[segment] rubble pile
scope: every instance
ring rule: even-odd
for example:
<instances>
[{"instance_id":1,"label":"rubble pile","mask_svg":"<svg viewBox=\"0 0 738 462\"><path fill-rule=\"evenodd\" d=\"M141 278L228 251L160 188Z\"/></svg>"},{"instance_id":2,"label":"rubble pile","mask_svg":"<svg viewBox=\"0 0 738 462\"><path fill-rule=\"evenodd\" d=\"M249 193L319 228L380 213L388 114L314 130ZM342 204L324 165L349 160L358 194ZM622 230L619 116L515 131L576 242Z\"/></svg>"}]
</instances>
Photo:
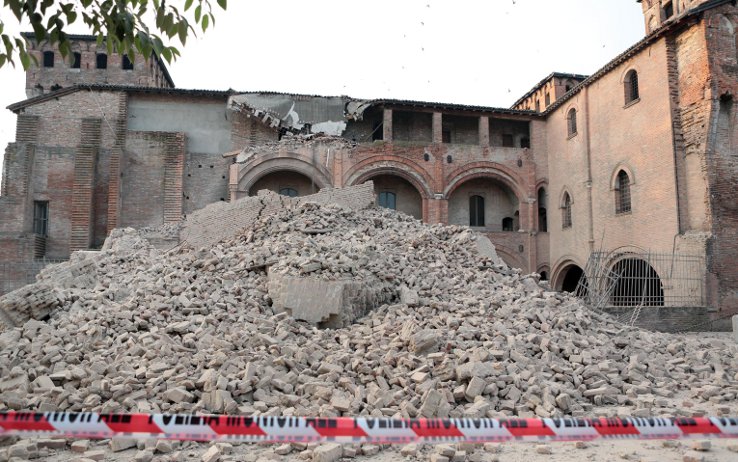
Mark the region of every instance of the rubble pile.
<instances>
[{"instance_id":1,"label":"rubble pile","mask_svg":"<svg viewBox=\"0 0 738 462\"><path fill-rule=\"evenodd\" d=\"M506 267L474 233L463 227L423 224L407 216L383 209L349 210L335 206L304 202L261 217L238 235L210 247L193 249L182 246L162 253L132 229L114 231L100 253L76 254L71 261L41 273L38 285L53 289L56 305L46 321L34 319L0 334L0 408L108 412L195 412L252 415L451 417L584 415L601 405L620 406L620 414L645 415L669 411L668 400L675 397L715 403L734 401L738 392L736 348L723 342L655 333L627 327L591 310L569 295L550 291L533 276ZM378 306L345 327L323 328L275 311L269 281L274 276L324 281L348 281L378 288ZM52 280L65 264L88 268L86 274L59 285Z\"/></svg>"}]
</instances>

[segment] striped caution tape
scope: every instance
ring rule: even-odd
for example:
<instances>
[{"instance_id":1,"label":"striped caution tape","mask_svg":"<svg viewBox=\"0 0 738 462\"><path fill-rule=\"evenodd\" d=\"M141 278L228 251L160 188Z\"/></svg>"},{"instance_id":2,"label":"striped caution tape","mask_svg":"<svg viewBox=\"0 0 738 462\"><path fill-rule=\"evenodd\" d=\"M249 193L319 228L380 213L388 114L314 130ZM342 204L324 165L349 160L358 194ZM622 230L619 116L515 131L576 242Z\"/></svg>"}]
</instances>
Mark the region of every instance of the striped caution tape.
<instances>
[{"instance_id":1,"label":"striped caution tape","mask_svg":"<svg viewBox=\"0 0 738 462\"><path fill-rule=\"evenodd\" d=\"M33 436L100 439L116 437L208 441L275 442L299 442L330 441L347 443L366 442L378 443L443 442L467 442L476 443L518 440L553 441L590 440L601 438L670 439L697 437L738 438L738 418L709 417L697 418L610 418L506 419L428 419L276 417L272 416L248 417L217 415L111 414L54 412L37 413L9 411L0 414L0 436Z\"/></svg>"}]
</instances>

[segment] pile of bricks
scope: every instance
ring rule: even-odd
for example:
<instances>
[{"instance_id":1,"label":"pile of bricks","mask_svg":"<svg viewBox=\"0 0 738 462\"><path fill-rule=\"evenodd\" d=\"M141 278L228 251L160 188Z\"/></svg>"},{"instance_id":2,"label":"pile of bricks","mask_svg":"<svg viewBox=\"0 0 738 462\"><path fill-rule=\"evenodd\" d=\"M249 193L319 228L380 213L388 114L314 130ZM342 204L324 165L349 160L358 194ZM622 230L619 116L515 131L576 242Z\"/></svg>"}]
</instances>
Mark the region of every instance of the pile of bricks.
<instances>
[{"instance_id":1,"label":"pile of bricks","mask_svg":"<svg viewBox=\"0 0 738 462\"><path fill-rule=\"evenodd\" d=\"M245 415L320 416L457 417L629 415L694 415L703 403L726 408L738 397L737 348L719 339L685 338L627 327L593 311L569 295L552 291L534 275L523 275L500 262L491 246L465 227L428 225L386 209L353 210L304 201L260 216L236 234L206 247L190 248L185 245L164 253L154 248L134 230L116 230L98 255L86 256L88 276L54 289L57 306L47 321L31 320L0 335L0 409L22 409L113 412L220 413ZM269 290L272 276L328 282L345 281L379 288L375 307L349 324L321 329L276 307L279 294ZM275 453L325 461L380 451L379 445L354 446L287 444L276 447ZM141 461L155 454L181 453L192 446L124 445L110 443L108 450L142 452ZM232 460L229 447L221 444L208 448L201 460ZM431 455L438 461L470 457L471 450L459 448ZM39 284L48 284L52 273L43 273ZM407 456L416 456L417 449L406 446ZM320 293L304 294L320 300Z\"/></svg>"}]
</instances>

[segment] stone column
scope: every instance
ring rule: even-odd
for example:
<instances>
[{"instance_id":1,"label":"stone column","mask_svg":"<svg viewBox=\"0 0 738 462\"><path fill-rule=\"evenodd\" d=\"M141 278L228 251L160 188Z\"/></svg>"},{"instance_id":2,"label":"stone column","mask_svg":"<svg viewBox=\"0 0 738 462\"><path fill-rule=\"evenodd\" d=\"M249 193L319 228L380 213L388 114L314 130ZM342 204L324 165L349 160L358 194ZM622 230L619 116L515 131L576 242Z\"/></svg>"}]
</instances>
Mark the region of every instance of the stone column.
<instances>
[{"instance_id":1,"label":"stone column","mask_svg":"<svg viewBox=\"0 0 738 462\"><path fill-rule=\"evenodd\" d=\"M393 123L392 125L393 117L393 109L384 109L383 118L383 140L387 142L393 142Z\"/></svg>"},{"instance_id":2,"label":"stone column","mask_svg":"<svg viewBox=\"0 0 738 462\"><path fill-rule=\"evenodd\" d=\"M432 142L435 143L439 143L439 144L443 142L442 133L442 113L438 112L434 112L432 118Z\"/></svg>"},{"instance_id":3,"label":"stone column","mask_svg":"<svg viewBox=\"0 0 738 462\"><path fill-rule=\"evenodd\" d=\"M479 119L479 142L480 146L484 147L488 147L490 139L489 138L489 116L481 116Z\"/></svg>"}]
</instances>

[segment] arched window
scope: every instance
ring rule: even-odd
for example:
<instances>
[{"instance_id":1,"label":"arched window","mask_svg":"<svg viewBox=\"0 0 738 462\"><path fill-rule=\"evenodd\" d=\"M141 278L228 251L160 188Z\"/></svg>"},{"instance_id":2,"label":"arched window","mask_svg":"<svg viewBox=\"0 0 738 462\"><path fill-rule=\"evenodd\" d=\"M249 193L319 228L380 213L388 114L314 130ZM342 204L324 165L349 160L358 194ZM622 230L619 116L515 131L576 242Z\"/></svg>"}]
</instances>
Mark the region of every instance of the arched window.
<instances>
[{"instance_id":1,"label":"arched window","mask_svg":"<svg viewBox=\"0 0 738 462\"><path fill-rule=\"evenodd\" d=\"M47 67L49 68L54 67L54 52L52 51L44 51L43 54L43 67Z\"/></svg>"},{"instance_id":2,"label":"arched window","mask_svg":"<svg viewBox=\"0 0 738 462\"><path fill-rule=\"evenodd\" d=\"M548 92L546 92L545 97L545 106L547 107L551 104L550 93Z\"/></svg>"},{"instance_id":3,"label":"arched window","mask_svg":"<svg viewBox=\"0 0 738 462\"><path fill-rule=\"evenodd\" d=\"M563 197L562 204L561 209L562 207L562 228L568 228L572 227L572 209L571 198L568 192L565 192Z\"/></svg>"},{"instance_id":4,"label":"arched window","mask_svg":"<svg viewBox=\"0 0 738 462\"><path fill-rule=\"evenodd\" d=\"M291 197L297 197L298 195L298 191L293 188L287 187L279 189L279 194L281 195Z\"/></svg>"},{"instance_id":5,"label":"arched window","mask_svg":"<svg viewBox=\"0 0 738 462\"><path fill-rule=\"evenodd\" d=\"M470 226L485 226L484 203L484 197L477 195L472 195L469 200L469 206Z\"/></svg>"},{"instance_id":6,"label":"arched window","mask_svg":"<svg viewBox=\"0 0 738 462\"><path fill-rule=\"evenodd\" d=\"M576 109L573 108L568 111L567 118L568 135L573 136L577 134L577 120Z\"/></svg>"},{"instance_id":7,"label":"arched window","mask_svg":"<svg viewBox=\"0 0 738 462\"><path fill-rule=\"evenodd\" d=\"M535 110L536 112L540 112L540 102L537 98L535 101Z\"/></svg>"},{"instance_id":8,"label":"arched window","mask_svg":"<svg viewBox=\"0 0 738 462\"><path fill-rule=\"evenodd\" d=\"M630 181L628 175L624 170L620 170L617 176L615 184L615 191L616 213L623 213L631 211L631 204Z\"/></svg>"},{"instance_id":9,"label":"arched window","mask_svg":"<svg viewBox=\"0 0 738 462\"><path fill-rule=\"evenodd\" d=\"M388 191L384 191L379 193L378 203L380 207L388 208L389 209L396 210L396 194Z\"/></svg>"},{"instance_id":10,"label":"arched window","mask_svg":"<svg viewBox=\"0 0 738 462\"><path fill-rule=\"evenodd\" d=\"M636 100L639 99L638 76L636 70L630 70L626 75L624 81L624 85L625 103L627 104Z\"/></svg>"},{"instance_id":11,"label":"arched window","mask_svg":"<svg viewBox=\"0 0 738 462\"><path fill-rule=\"evenodd\" d=\"M513 218L509 217L505 217L502 221L502 231L513 231Z\"/></svg>"},{"instance_id":12,"label":"arched window","mask_svg":"<svg viewBox=\"0 0 738 462\"><path fill-rule=\"evenodd\" d=\"M540 188L538 191L538 232L547 232L547 196L545 188Z\"/></svg>"}]
</instances>

